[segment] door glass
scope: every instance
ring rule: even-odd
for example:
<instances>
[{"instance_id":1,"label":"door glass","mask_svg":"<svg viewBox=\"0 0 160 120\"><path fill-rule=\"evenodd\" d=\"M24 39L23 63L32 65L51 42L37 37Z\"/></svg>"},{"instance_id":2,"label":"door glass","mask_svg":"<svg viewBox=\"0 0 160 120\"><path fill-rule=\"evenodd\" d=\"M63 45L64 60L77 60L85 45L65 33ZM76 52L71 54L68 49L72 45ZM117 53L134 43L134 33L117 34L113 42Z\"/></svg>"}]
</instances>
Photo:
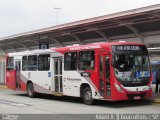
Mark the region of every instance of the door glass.
<instances>
[{"instance_id":1,"label":"door glass","mask_svg":"<svg viewBox=\"0 0 160 120\"><path fill-rule=\"evenodd\" d=\"M58 59L54 59L54 74L57 75L58 75Z\"/></svg>"},{"instance_id":2,"label":"door glass","mask_svg":"<svg viewBox=\"0 0 160 120\"><path fill-rule=\"evenodd\" d=\"M15 64L16 76L16 87L19 88L20 88L20 75L21 65L21 61L19 60L15 60Z\"/></svg>"},{"instance_id":3,"label":"door glass","mask_svg":"<svg viewBox=\"0 0 160 120\"><path fill-rule=\"evenodd\" d=\"M62 76L60 76L60 92L63 92L62 80Z\"/></svg>"},{"instance_id":4,"label":"door glass","mask_svg":"<svg viewBox=\"0 0 160 120\"><path fill-rule=\"evenodd\" d=\"M106 96L111 96L111 93L110 82L106 82L106 86L107 88L106 92Z\"/></svg>"},{"instance_id":5,"label":"door glass","mask_svg":"<svg viewBox=\"0 0 160 120\"><path fill-rule=\"evenodd\" d=\"M7 70L14 70L14 58L13 57L9 57L8 60L7 66Z\"/></svg>"},{"instance_id":6,"label":"door glass","mask_svg":"<svg viewBox=\"0 0 160 120\"><path fill-rule=\"evenodd\" d=\"M62 75L62 58L58 59L60 60L60 75Z\"/></svg>"},{"instance_id":7,"label":"door glass","mask_svg":"<svg viewBox=\"0 0 160 120\"><path fill-rule=\"evenodd\" d=\"M106 80L110 80L110 62L109 57L106 57Z\"/></svg>"},{"instance_id":8,"label":"door glass","mask_svg":"<svg viewBox=\"0 0 160 120\"><path fill-rule=\"evenodd\" d=\"M106 95L108 98L111 94L110 80L110 61L109 57L106 57L105 61L106 63L105 62L106 68Z\"/></svg>"},{"instance_id":9,"label":"door glass","mask_svg":"<svg viewBox=\"0 0 160 120\"><path fill-rule=\"evenodd\" d=\"M100 79L104 78L103 77L103 57L100 57L100 63L99 61L100 65Z\"/></svg>"},{"instance_id":10,"label":"door glass","mask_svg":"<svg viewBox=\"0 0 160 120\"><path fill-rule=\"evenodd\" d=\"M58 92L59 92L59 87L58 76L55 76L55 91Z\"/></svg>"},{"instance_id":11,"label":"door glass","mask_svg":"<svg viewBox=\"0 0 160 120\"><path fill-rule=\"evenodd\" d=\"M104 86L103 73L103 59L102 55L99 59L99 64L100 66L99 67L100 71L99 69L100 73L100 93L102 97L104 94Z\"/></svg>"},{"instance_id":12,"label":"door glass","mask_svg":"<svg viewBox=\"0 0 160 120\"><path fill-rule=\"evenodd\" d=\"M21 65L20 61L15 61L16 63L15 62L16 66L15 67L16 71L20 71L20 67Z\"/></svg>"},{"instance_id":13,"label":"door glass","mask_svg":"<svg viewBox=\"0 0 160 120\"><path fill-rule=\"evenodd\" d=\"M54 79L55 83L54 81L55 85L55 92L63 92L62 79L62 58L54 58Z\"/></svg>"}]
</instances>

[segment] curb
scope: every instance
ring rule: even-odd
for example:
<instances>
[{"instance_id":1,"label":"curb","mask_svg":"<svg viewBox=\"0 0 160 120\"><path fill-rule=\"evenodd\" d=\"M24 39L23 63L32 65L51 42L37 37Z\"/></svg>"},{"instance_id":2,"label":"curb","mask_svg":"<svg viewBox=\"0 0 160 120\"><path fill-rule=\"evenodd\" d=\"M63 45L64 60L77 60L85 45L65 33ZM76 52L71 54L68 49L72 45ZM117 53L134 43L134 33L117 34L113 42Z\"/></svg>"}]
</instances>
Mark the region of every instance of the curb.
<instances>
[{"instance_id":1,"label":"curb","mask_svg":"<svg viewBox=\"0 0 160 120\"><path fill-rule=\"evenodd\" d=\"M156 98L158 99L154 99L153 98L152 103L156 103L160 104L160 99Z\"/></svg>"},{"instance_id":2,"label":"curb","mask_svg":"<svg viewBox=\"0 0 160 120\"><path fill-rule=\"evenodd\" d=\"M9 89L4 85L0 85L0 89Z\"/></svg>"}]
</instances>

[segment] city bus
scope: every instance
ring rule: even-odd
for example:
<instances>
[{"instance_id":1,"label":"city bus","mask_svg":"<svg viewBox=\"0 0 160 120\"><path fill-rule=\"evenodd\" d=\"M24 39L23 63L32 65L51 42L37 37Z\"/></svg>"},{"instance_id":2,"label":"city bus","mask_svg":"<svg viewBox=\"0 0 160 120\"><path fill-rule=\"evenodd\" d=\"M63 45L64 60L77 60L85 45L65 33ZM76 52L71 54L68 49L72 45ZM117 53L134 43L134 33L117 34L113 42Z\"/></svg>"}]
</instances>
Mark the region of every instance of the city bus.
<instances>
[{"instance_id":1,"label":"city bus","mask_svg":"<svg viewBox=\"0 0 160 120\"><path fill-rule=\"evenodd\" d=\"M93 103L95 99L100 100L112 101L131 100L131 99L136 100L147 99L152 96L152 91L151 84L152 80L151 75L151 71L148 53L147 49L145 45L140 43L126 42L106 42L102 43L98 43L83 45L76 45L70 46L36 50L12 53L8 53L7 58L6 85L9 89L17 90L26 91L29 97L35 97L38 93L51 94L59 96L67 96L80 97L83 99L84 103L89 105Z\"/></svg>"}]
</instances>

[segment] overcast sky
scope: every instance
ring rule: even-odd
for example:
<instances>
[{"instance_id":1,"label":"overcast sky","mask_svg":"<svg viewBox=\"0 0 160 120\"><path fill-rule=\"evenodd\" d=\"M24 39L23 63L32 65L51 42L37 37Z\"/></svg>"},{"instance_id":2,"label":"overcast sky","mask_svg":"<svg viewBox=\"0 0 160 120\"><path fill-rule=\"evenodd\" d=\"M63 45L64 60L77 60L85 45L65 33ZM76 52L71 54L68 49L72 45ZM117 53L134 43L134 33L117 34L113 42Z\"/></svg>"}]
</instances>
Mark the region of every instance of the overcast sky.
<instances>
[{"instance_id":1,"label":"overcast sky","mask_svg":"<svg viewBox=\"0 0 160 120\"><path fill-rule=\"evenodd\" d=\"M160 4L160 0L0 0L0 38L16 34L30 31L48 27L55 26L57 23L57 16L56 18L57 13L55 9L53 8L56 8L54 7L61 8L58 13L59 13L59 19L58 23L60 24L67 23L79 20L105 15L131 9L138 8L142 7L156 4Z\"/></svg>"}]
</instances>

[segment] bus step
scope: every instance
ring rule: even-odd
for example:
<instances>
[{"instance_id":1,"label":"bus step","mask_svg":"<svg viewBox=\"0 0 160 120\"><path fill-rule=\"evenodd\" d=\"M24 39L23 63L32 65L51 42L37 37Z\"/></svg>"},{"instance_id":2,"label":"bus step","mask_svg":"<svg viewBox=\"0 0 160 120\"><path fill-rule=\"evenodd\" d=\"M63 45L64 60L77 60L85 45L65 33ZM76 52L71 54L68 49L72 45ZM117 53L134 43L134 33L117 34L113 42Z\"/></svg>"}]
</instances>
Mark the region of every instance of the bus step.
<instances>
[{"instance_id":1,"label":"bus step","mask_svg":"<svg viewBox=\"0 0 160 120\"><path fill-rule=\"evenodd\" d=\"M53 92L53 95L56 96L63 96L63 93L55 92Z\"/></svg>"}]
</instances>

